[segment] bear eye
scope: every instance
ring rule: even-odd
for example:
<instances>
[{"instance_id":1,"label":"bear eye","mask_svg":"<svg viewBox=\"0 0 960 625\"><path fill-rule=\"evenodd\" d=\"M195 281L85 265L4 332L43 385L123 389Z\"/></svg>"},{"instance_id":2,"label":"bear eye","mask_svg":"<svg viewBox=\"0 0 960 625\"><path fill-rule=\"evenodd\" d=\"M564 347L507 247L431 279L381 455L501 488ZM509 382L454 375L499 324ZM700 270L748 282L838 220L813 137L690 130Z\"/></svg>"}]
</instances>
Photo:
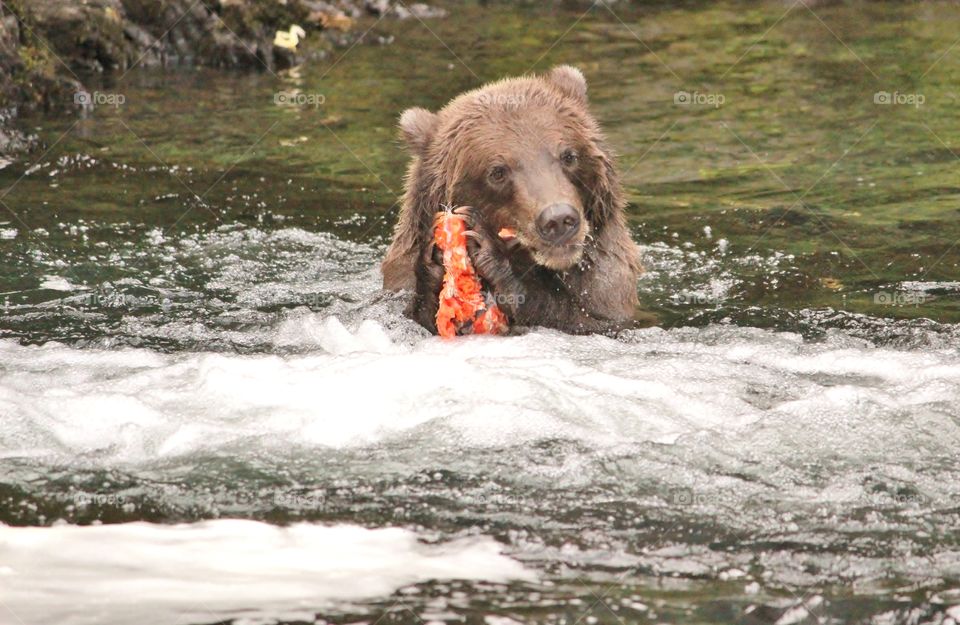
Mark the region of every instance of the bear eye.
<instances>
[{"instance_id":1,"label":"bear eye","mask_svg":"<svg viewBox=\"0 0 960 625\"><path fill-rule=\"evenodd\" d=\"M575 165L579 158L577 152L571 149L567 149L562 153L560 158L564 165L569 166Z\"/></svg>"},{"instance_id":2,"label":"bear eye","mask_svg":"<svg viewBox=\"0 0 960 625\"><path fill-rule=\"evenodd\" d=\"M495 183L501 183L505 179L507 174L507 170L506 166L499 165L491 168L488 174L489 180Z\"/></svg>"}]
</instances>

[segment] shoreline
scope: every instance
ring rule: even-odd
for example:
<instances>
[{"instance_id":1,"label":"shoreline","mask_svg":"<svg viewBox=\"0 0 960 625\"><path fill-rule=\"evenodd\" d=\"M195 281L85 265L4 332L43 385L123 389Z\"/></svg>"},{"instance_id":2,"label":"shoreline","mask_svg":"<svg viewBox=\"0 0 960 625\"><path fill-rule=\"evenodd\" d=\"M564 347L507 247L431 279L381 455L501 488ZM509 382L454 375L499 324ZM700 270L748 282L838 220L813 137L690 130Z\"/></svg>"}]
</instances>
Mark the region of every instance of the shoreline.
<instances>
[{"instance_id":1,"label":"shoreline","mask_svg":"<svg viewBox=\"0 0 960 625\"><path fill-rule=\"evenodd\" d=\"M393 39L376 32L375 23L382 19L435 19L447 16L447 11L422 3L408 4L391 0L204 0L1 0L0 5L0 169L39 145L39 139L18 127L17 120L22 111L41 111L53 114L79 114L94 107L84 76L122 76L135 67L153 68L191 66L276 72L325 56L335 49L354 45L361 39L376 37L379 44L389 44Z\"/></svg>"}]
</instances>

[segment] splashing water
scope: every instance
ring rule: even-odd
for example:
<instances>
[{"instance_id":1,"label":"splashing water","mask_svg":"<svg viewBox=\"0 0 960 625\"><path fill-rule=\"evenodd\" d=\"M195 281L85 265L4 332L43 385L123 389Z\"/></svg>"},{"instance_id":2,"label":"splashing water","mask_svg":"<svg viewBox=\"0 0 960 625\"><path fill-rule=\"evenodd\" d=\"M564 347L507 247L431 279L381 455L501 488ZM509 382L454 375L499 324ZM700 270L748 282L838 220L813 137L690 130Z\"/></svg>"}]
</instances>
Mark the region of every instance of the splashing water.
<instances>
[{"instance_id":1,"label":"splashing water","mask_svg":"<svg viewBox=\"0 0 960 625\"><path fill-rule=\"evenodd\" d=\"M506 3L457 5L484 38L464 37L455 19L430 25L457 58L430 32L384 20L376 28L398 29L395 52L358 44L348 56L273 79L206 72L130 73L124 109L95 112L70 133L70 121L31 120L53 152L0 169L7 212L0 217L0 623L486 623L947 623L960 620L960 462L960 375L955 136L955 8L945 3L814 4L787 12L779 1L747 8L722 2L679 6L615 4L542 12ZM396 112L414 104L433 108L480 81L514 73L518 57L585 64L592 106L620 157L631 226L645 256L639 294L661 325L611 338L528 329L510 337L439 340L403 317L404 297L381 292L377 267L390 234L405 157L391 144ZM928 98L923 110L875 105L865 62L882 78L913 70ZM678 79L695 83L714 76L727 97L722 107L675 106ZM292 87L326 93L328 111L273 107L273 93ZM904 49L903 28L924 39L922 48ZM459 58L479 74L455 71Z\"/></svg>"}]
</instances>

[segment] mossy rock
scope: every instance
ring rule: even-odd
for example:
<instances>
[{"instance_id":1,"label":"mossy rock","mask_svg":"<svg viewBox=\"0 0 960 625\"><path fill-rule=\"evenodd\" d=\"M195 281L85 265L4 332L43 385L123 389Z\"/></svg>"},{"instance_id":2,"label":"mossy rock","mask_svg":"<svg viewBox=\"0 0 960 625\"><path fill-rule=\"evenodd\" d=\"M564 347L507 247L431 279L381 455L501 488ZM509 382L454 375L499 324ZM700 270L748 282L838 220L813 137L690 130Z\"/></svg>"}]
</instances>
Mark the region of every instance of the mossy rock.
<instances>
[{"instance_id":1,"label":"mossy rock","mask_svg":"<svg viewBox=\"0 0 960 625\"><path fill-rule=\"evenodd\" d=\"M34 32L45 39L60 58L74 69L98 72L125 68L134 51L131 43L124 34L125 11L120 0L88 0L84 2L65 2L61 0L32 0L29 6L29 15L24 18L32 23Z\"/></svg>"},{"instance_id":2,"label":"mossy rock","mask_svg":"<svg viewBox=\"0 0 960 625\"><path fill-rule=\"evenodd\" d=\"M73 94L80 85L63 67L48 45L35 34L31 26L21 27L22 6L11 1L7 6L14 12L0 20L0 39L4 39L0 51L0 104L5 109L25 108L30 109L53 110L69 108L72 104ZM9 120L5 115L4 124Z\"/></svg>"}]
</instances>

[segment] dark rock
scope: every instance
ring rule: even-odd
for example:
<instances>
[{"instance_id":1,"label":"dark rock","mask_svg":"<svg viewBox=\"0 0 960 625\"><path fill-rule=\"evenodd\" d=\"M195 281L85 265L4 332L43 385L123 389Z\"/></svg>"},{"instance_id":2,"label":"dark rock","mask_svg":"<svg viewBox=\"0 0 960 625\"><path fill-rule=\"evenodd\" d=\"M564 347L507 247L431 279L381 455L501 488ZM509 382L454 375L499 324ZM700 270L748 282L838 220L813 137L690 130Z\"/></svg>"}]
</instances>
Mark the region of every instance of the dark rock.
<instances>
[{"instance_id":1,"label":"dark rock","mask_svg":"<svg viewBox=\"0 0 960 625\"><path fill-rule=\"evenodd\" d=\"M18 53L20 36L19 25L16 17L11 15L0 19L0 78L0 102L9 103L17 100L17 87L10 78L18 68L22 68Z\"/></svg>"},{"instance_id":2,"label":"dark rock","mask_svg":"<svg viewBox=\"0 0 960 625\"><path fill-rule=\"evenodd\" d=\"M133 49L124 33L125 10L120 0L88 0L84 2L65 2L61 0L32 0L29 4L30 20L36 27L37 34L45 38L57 54L76 69L101 72L107 70L124 69Z\"/></svg>"},{"instance_id":3,"label":"dark rock","mask_svg":"<svg viewBox=\"0 0 960 625\"><path fill-rule=\"evenodd\" d=\"M288 69L300 65L303 61L303 57L292 50L274 45L273 50L273 59L275 68L279 70Z\"/></svg>"}]
</instances>

